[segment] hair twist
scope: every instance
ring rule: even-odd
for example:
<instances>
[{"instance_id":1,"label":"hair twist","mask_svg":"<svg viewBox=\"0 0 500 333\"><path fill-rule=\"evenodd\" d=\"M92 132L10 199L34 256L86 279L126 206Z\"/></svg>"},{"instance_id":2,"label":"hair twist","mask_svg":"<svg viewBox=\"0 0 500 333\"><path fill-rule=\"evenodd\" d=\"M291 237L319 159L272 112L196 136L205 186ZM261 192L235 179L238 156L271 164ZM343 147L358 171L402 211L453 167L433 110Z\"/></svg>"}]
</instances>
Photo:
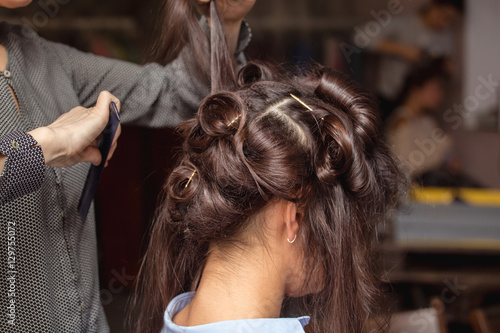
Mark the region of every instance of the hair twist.
<instances>
[{"instance_id":1,"label":"hair twist","mask_svg":"<svg viewBox=\"0 0 500 333\"><path fill-rule=\"evenodd\" d=\"M250 62L243 67L238 73L237 83L241 87L248 85L258 81L268 81L273 79L276 75L271 68L265 65L258 62Z\"/></svg>"},{"instance_id":2,"label":"hair twist","mask_svg":"<svg viewBox=\"0 0 500 333\"><path fill-rule=\"evenodd\" d=\"M368 149L372 148L380 136L381 123L379 110L373 106L377 104L371 94L370 94L357 83L342 73L333 71L329 69L325 69L314 92L319 98L328 103L339 108L348 114L354 123L355 139L360 144L362 149Z\"/></svg>"},{"instance_id":3,"label":"hair twist","mask_svg":"<svg viewBox=\"0 0 500 333\"><path fill-rule=\"evenodd\" d=\"M352 164L353 154L353 149L351 141L352 129L349 120L340 112L335 115L328 115L322 118L320 125L320 133L322 140L317 156L316 169L316 173L319 180L327 184L332 184L338 181L338 178L348 171Z\"/></svg>"}]
</instances>

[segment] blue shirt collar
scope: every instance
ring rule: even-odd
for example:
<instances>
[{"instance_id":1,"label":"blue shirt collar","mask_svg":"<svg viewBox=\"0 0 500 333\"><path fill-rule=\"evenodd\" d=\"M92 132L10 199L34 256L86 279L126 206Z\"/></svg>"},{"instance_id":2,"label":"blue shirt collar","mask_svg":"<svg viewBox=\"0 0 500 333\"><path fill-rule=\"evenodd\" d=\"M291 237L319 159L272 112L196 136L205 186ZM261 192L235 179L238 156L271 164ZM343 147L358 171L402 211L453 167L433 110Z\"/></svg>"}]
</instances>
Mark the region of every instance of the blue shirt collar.
<instances>
[{"instance_id":1,"label":"blue shirt collar","mask_svg":"<svg viewBox=\"0 0 500 333\"><path fill-rule=\"evenodd\" d=\"M176 296L168 305L164 315L164 326L161 333L196 333L200 332L207 333L233 332L238 333L249 333L253 332L266 333L295 333L304 332L303 327L309 323L310 317L306 316L295 318L273 318L251 319L236 320L224 321L196 326L185 327L176 325L172 320L178 312L184 308L191 300L194 296L196 292L188 292Z\"/></svg>"}]
</instances>

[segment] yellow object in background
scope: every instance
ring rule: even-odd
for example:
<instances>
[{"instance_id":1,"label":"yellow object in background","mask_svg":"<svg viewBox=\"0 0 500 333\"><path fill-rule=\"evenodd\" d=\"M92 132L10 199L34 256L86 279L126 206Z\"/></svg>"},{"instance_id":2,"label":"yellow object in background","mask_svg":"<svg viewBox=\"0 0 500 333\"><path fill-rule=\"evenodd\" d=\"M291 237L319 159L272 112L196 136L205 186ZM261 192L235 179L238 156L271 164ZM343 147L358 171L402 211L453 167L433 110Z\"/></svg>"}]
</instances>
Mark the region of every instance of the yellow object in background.
<instances>
[{"instance_id":1,"label":"yellow object in background","mask_svg":"<svg viewBox=\"0 0 500 333\"><path fill-rule=\"evenodd\" d=\"M479 189L463 188L459 190L460 198L464 201L472 205L483 206L500 206L500 190Z\"/></svg>"},{"instance_id":2,"label":"yellow object in background","mask_svg":"<svg viewBox=\"0 0 500 333\"><path fill-rule=\"evenodd\" d=\"M413 187L411 193L411 200L424 204L429 204L448 205L454 202L456 197L457 189L446 188L436 187Z\"/></svg>"},{"instance_id":3,"label":"yellow object in background","mask_svg":"<svg viewBox=\"0 0 500 333\"><path fill-rule=\"evenodd\" d=\"M500 190L484 189L460 188L423 187L414 187L411 192L411 199L416 202L424 204L437 205L448 205L453 203L457 199L473 206L479 206L500 207Z\"/></svg>"}]
</instances>

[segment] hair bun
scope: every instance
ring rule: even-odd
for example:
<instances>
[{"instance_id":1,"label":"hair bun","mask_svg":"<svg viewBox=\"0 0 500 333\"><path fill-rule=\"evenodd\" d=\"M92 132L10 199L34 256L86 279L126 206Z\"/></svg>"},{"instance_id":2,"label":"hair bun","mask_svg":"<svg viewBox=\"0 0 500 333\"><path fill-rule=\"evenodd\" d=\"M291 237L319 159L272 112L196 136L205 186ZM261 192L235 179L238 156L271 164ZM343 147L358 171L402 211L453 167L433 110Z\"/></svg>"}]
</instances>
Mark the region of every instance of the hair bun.
<instances>
[{"instance_id":1,"label":"hair bun","mask_svg":"<svg viewBox=\"0 0 500 333\"><path fill-rule=\"evenodd\" d=\"M234 94L229 92L222 92L210 96L203 100L201 105L195 118L187 121L179 126L183 136L186 140L184 146L185 150L200 153L207 149L216 139L234 135L238 130L246 118L246 108L240 98Z\"/></svg>"},{"instance_id":2,"label":"hair bun","mask_svg":"<svg viewBox=\"0 0 500 333\"><path fill-rule=\"evenodd\" d=\"M165 190L170 199L168 208L174 222L181 222L184 218L186 208L192 201L196 193L197 188L199 184L199 172L192 163L180 165L171 172L168 182L165 185Z\"/></svg>"},{"instance_id":3,"label":"hair bun","mask_svg":"<svg viewBox=\"0 0 500 333\"><path fill-rule=\"evenodd\" d=\"M257 62L250 62L239 70L237 80L239 87L251 84L255 82L265 80L263 81L268 81L273 79L275 75L271 69L267 66Z\"/></svg>"},{"instance_id":4,"label":"hair bun","mask_svg":"<svg viewBox=\"0 0 500 333\"><path fill-rule=\"evenodd\" d=\"M200 126L204 133L212 137L219 137L227 135L234 134L243 120L245 107L241 99L233 93L227 92L220 92L205 99L199 109L197 116Z\"/></svg>"}]
</instances>

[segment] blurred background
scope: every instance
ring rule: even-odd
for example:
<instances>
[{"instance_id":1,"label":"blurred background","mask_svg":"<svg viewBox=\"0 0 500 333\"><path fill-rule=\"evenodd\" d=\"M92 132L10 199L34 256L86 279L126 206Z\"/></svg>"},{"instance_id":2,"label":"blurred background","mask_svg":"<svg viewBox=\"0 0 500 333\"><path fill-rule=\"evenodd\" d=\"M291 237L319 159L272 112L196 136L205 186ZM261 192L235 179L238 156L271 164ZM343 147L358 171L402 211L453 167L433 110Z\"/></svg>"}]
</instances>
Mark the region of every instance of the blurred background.
<instances>
[{"instance_id":1,"label":"blurred background","mask_svg":"<svg viewBox=\"0 0 500 333\"><path fill-rule=\"evenodd\" d=\"M351 75L379 97L388 142L407 168L414 182L409 201L380 228L377 250L380 255L380 272L397 314L393 319L393 332L500 332L500 19L500 0L453 1L432 0L258 0L247 19L254 36L246 52L248 59L261 59L296 65L298 70L306 69L309 62L315 61ZM96 200L100 259L101 295L113 333L123 332L124 310L136 274L163 183L175 158L180 140L172 129L148 129L126 126L120 139L119 148L103 176ZM84 51L140 63L147 53L153 34L161 0L37 0L26 8L15 10L0 9L0 20L27 25L48 39L68 44Z\"/></svg>"}]
</instances>

